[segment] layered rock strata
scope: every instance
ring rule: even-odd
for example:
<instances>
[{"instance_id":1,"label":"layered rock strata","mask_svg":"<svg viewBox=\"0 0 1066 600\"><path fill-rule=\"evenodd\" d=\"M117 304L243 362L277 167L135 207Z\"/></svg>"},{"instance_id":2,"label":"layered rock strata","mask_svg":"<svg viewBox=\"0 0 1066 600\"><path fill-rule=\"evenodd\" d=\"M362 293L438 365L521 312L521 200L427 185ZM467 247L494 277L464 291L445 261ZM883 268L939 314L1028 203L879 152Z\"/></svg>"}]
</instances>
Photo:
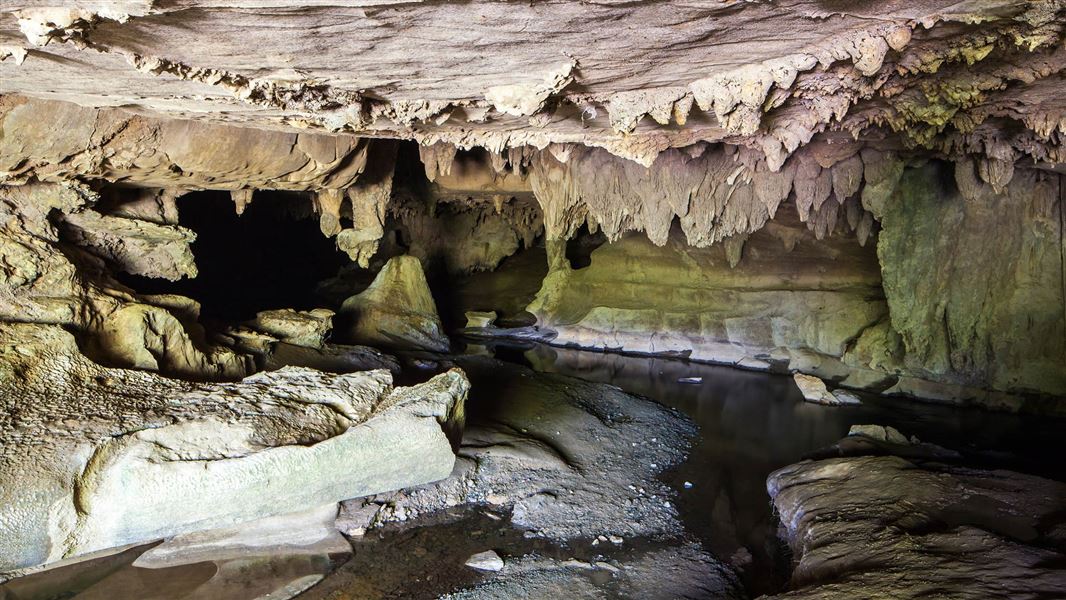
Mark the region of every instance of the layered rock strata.
<instances>
[{"instance_id":1,"label":"layered rock strata","mask_svg":"<svg viewBox=\"0 0 1066 600\"><path fill-rule=\"evenodd\" d=\"M453 370L412 388L394 388L387 370L335 375L294 367L249 377L234 384L194 384L136 371L102 368L80 355L72 337L58 327L24 324L0 327L0 379L4 443L0 460L0 477L4 482L0 514L0 571L8 572L92 551L196 531L226 527L263 517L300 511L349 498L430 482L448 476L454 461L452 446L463 420L463 404L469 385L461 371Z\"/></svg>"},{"instance_id":2,"label":"layered rock strata","mask_svg":"<svg viewBox=\"0 0 1066 600\"><path fill-rule=\"evenodd\" d=\"M1061 568L1066 548L1062 519L1066 484L1008 471L993 471L943 464L943 455L909 447L907 441L890 439L866 450L883 456L860 455L801 462L772 473L767 485L790 545L798 559L789 591L773 598L810 599L875 596L904 599L934 596L958 598L1052 598L1066 589L1066 577ZM892 455L904 452L909 458Z\"/></svg>"}]
</instances>

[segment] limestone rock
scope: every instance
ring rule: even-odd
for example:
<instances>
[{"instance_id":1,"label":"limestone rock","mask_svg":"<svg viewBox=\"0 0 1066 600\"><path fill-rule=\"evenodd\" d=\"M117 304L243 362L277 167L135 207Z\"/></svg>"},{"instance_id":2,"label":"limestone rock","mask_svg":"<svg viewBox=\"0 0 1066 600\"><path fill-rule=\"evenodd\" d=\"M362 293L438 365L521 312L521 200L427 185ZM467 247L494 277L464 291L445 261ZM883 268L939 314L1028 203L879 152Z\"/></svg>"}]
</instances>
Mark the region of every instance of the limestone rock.
<instances>
[{"instance_id":1,"label":"limestone rock","mask_svg":"<svg viewBox=\"0 0 1066 600\"><path fill-rule=\"evenodd\" d=\"M314 348L321 347L332 329L332 320L334 312L328 309L318 308L308 311L298 311L291 309L282 309L257 312L256 319L247 325L253 329L270 335L290 344Z\"/></svg>"},{"instance_id":2,"label":"limestone rock","mask_svg":"<svg viewBox=\"0 0 1066 600\"><path fill-rule=\"evenodd\" d=\"M836 389L831 392L838 404L849 405L857 405L862 403L858 395L847 390L841 389Z\"/></svg>"},{"instance_id":3,"label":"limestone rock","mask_svg":"<svg viewBox=\"0 0 1066 600\"><path fill-rule=\"evenodd\" d=\"M389 260L366 290L345 300L338 313L339 332L347 339L351 341L393 348L423 349L437 351L448 351L449 343L442 326L420 262L412 256L399 256Z\"/></svg>"},{"instance_id":4,"label":"limestone rock","mask_svg":"<svg viewBox=\"0 0 1066 600\"><path fill-rule=\"evenodd\" d=\"M498 316L495 311L467 311L465 314L467 320L466 325L467 328L483 328L493 326Z\"/></svg>"},{"instance_id":5,"label":"limestone rock","mask_svg":"<svg viewBox=\"0 0 1066 600\"><path fill-rule=\"evenodd\" d=\"M539 327L557 332L553 343L631 352L684 355L690 359L768 369L772 355L788 359L808 350L824 363L844 356L853 338L884 317L888 310L880 296L877 263L871 249L859 246L854 238L839 237L820 241L801 224L793 212L780 215L746 241L747 254L735 268L730 266L725 247L692 248L675 228L666 245L659 247L643 236L633 233L593 250L589 267L573 270L565 259L554 264L528 310L537 316ZM805 365L799 370L822 373Z\"/></svg>"},{"instance_id":6,"label":"limestone rock","mask_svg":"<svg viewBox=\"0 0 1066 600\"><path fill-rule=\"evenodd\" d=\"M75 242L115 264L117 269L131 274L173 280L185 277L192 278L198 274L190 246L196 238L195 233L183 227L100 214L91 209L63 216L65 230Z\"/></svg>"},{"instance_id":7,"label":"limestone rock","mask_svg":"<svg viewBox=\"0 0 1066 600\"><path fill-rule=\"evenodd\" d=\"M559 2L548 5L503 5L483 0L455 7L421 3L381 5L367 0L324 8L291 2L272 3L270 9L188 0L177 5L80 0L64 3L10 3L0 8L0 57L4 91L100 107L129 106L149 115L240 123L281 137L271 148L292 147L282 136L315 137L306 130L367 134L379 138L409 137L429 146L440 142L492 150L572 144L598 147L648 166L663 149L740 137L745 147L758 148L775 167L825 129L842 138L872 129L957 154L976 148L989 154L985 175L999 183L1009 172L1005 165L1027 155L1039 160L1062 147L1051 133L1061 128L1063 105L1054 91L1060 85L1062 1L1026 3L996 0L958 5L935 0L895 3L885 0L841 7L804 4L639 4ZM316 164L274 171L283 185L320 165L346 164L322 144L305 153ZM215 163L224 174L246 154L243 149L188 168ZM414 55L406 40L434 40ZM137 126L117 137L100 127L98 138L138 136ZM90 119L70 126L94 135ZM104 162L130 162L124 155L103 155ZM630 60L638 53L655 58L650 63ZM160 176L178 178L186 175L160 169ZM256 50L266 46L280 49L266 56ZM223 147L207 135L207 146Z\"/></svg>"},{"instance_id":8,"label":"limestone rock","mask_svg":"<svg viewBox=\"0 0 1066 600\"><path fill-rule=\"evenodd\" d=\"M836 405L840 403L836 396L835 396L828 391L824 382L817 377L806 375L801 373L797 373L792 376L796 384L806 401L826 405Z\"/></svg>"},{"instance_id":9,"label":"limestone rock","mask_svg":"<svg viewBox=\"0 0 1066 600\"><path fill-rule=\"evenodd\" d=\"M479 571L496 572L502 570L504 566L504 560L494 551L488 550L472 555L464 564L466 566Z\"/></svg>"},{"instance_id":10,"label":"limestone rock","mask_svg":"<svg viewBox=\"0 0 1066 600\"><path fill-rule=\"evenodd\" d=\"M823 599L850 597L917 598L933 596L976 598L1054 597L1066 588L1066 575L1058 565L1064 560L1061 516L1066 508L1066 484L1003 470L992 471L948 465L937 458L928 461L890 456L858 456L801 462L773 472L766 483L797 561L789 591L770 598Z\"/></svg>"},{"instance_id":11,"label":"limestone rock","mask_svg":"<svg viewBox=\"0 0 1066 600\"><path fill-rule=\"evenodd\" d=\"M686 418L653 402L627 394L616 387L531 370L492 359L463 356L455 360L471 379L473 394L483 390L495 399L494 390L507 389L509 401L498 405L487 419L472 420L465 430L454 473L446 479L435 484L343 503L339 519L349 531L364 532L383 525L445 510L463 503L488 503L512 508L511 523L534 536L555 540L592 539L599 535L629 538L678 535L682 530L675 503L665 502L677 493L657 478L658 474L681 461L695 427ZM658 443L634 445L634 440L654 439Z\"/></svg>"},{"instance_id":12,"label":"limestone rock","mask_svg":"<svg viewBox=\"0 0 1066 600\"><path fill-rule=\"evenodd\" d=\"M848 436L864 436L876 440L896 444L911 444L910 440L896 429L890 426L872 425L854 425L849 429Z\"/></svg>"},{"instance_id":13,"label":"limestone rock","mask_svg":"<svg viewBox=\"0 0 1066 600\"><path fill-rule=\"evenodd\" d=\"M332 524L338 507L334 504L293 514L269 517L230 528L184 534L167 540L82 555L51 564L3 584L4 593L17 598L41 598L75 594L86 598L167 597L233 598L249 596L282 599L294 597L317 583L334 570L338 561L351 555L351 546Z\"/></svg>"},{"instance_id":14,"label":"limestone rock","mask_svg":"<svg viewBox=\"0 0 1066 600\"><path fill-rule=\"evenodd\" d=\"M0 571L13 571L104 548L218 528L444 478L453 470L452 441L461 426L467 379L456 369L413 388L393 388L387 370L335 375L294 367L252 376L234 384L197 384L163 378L147 372L103 368L82 357L69 334L56 327L5 324L0 330L0 400L5 401L0 476L6 483L0 492Z\"/></svg>"},{"instance_id":15,"label":"limestone rock","mask_svg":"<svg viewBox=\"0 0 1066 600\"><path fill-rule=\"evenodd\" d=\"M893 202L886 204L878 250L892 325L906 348L904 362L915 375L940 382L1003 391L1023 391L1063 396L1066 390L1066 283L1063 264L1061 179L1032 172L1018 173L1003 194L972 179L957 191L938 192L942 170L930 166L905 172ZM955 172L965 180L965 166Z\"/></svg>"}]
</instances>

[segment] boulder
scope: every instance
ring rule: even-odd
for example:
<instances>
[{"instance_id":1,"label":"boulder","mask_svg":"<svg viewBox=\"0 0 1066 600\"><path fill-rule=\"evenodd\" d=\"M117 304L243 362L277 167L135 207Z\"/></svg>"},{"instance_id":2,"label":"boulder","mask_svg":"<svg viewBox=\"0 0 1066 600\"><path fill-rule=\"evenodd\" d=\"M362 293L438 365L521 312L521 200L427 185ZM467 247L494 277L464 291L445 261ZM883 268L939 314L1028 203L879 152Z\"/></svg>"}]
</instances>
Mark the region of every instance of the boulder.
<instances>
[{"instance_id":1,"label":"boulder","mask_svg":"<svg viewBox=\"0 0 1066 600\"><path fill-rule=\"evenodd\" d=\"M298 513L266 518L229 528L180 535L163 542L155 542L79 556L52 564L1 585L0 594L5 598L191 598L267 598L279 600L295 597L320 581L351 555L351 544L332 526L338 505L331 504Z\"/></svg>"},{"instance_id":2,"label":"boulder","mask_svg":"<svg viewBox=\"0 0 1066 600\"><path fill-rule=\"evenodd\" d=\"M795 373L793 377L796 384L806 401L819 404L828 405L835 405L839 404L838 399L828 391L823 381L817 377L812 376L799 373Z\"/></svg>"},{"instance_id":3,"label":"boulder","mask_svg":"<svg viewBox=\"0 0 1066 600\"><path fill-rule=\"evenodd\" d=\"M986 470L946 464L941 457L924 458L893 456L852 456L806 461L780 469L769 476L767 487L797 561L788 593L770 598L825 600L840 598L1058 598L1066 588L1066 572L1061 567L1065 560L1066 536L1062 516L1066 507L1066 484L1004 470ZM873 448L877 454L911 447L898 445Z\"/></svg>"},{"instance_id":4,"label":"boulder","mask_svg":"<svg viewBox=\"0 0 1066 600\"><path fill-rule=\"evenodd\" d=\"M450 348L419 260L410 256L398 256L389 260L366 290L345 300L338 314L339 330L350 342L400 349L412 349L445 352Z\"/></svg>"},{"instance_id":5,"label":"boulder","mask_svg":"<svg viewBox=\"0 0 1066 600\"><path fill-rule=\"evenodd\" d=\"M495 311L466 311L465 316L467 321L466 326L468 328L484 328L493 326L498 316Z\"/></svg>"},{"instance_id":6,"label":"boulder","mask_svg":"<svg viewBox=\"0 0 1066 600\"><path fill-rule=\"evenodd\" d=\"M857 405L862 403L861 399L855 393L842 389L836 389L831 392L838 404L851 405Z\"/></svg>"},{"instance_id":7,"label":"boulder","mask_svg":"<svg viewBox=\"0 0 1066 600\"><path fill-rule=\"evenodd\" d=\"M0 325L0 409L12 418L0 421L4 442L0 464L0 574L102 549L235 525L357 497L435 481L450 475L455 459L452 448L463 422L463 405L469 385L463 372L455 368L412 388L393 388L390 372L383 370L334 375L295 366L250 376L237 383L216 384L176 381L145 372L100 367L80 354L73 338L58 326Z\"/></svg>"},{"instance_id":8,"label":"boulder","mask_svg":"<svg viewBox=\"0 0 1066 600\"><path fill-rule=\"evenodd\" d=\"M321 347L332 328L333 310L318 308L308 311L298 311L291 309L282 309L257 312L256 318L247 324L251 329L268 334L290 344L315 348Z\"/></svg>"},{"instance_id":9,"label":"boulder","mask_svg":"<svg viewBox=\"0 0 1066 600\"><path fill-rule=\"evenodd\" d=\"M899 431L891 426L871 425L854 425L849 429L848 436L864 436L879 441L895 444L908 445L913 442Z\"/></svg>"}]
</instances>

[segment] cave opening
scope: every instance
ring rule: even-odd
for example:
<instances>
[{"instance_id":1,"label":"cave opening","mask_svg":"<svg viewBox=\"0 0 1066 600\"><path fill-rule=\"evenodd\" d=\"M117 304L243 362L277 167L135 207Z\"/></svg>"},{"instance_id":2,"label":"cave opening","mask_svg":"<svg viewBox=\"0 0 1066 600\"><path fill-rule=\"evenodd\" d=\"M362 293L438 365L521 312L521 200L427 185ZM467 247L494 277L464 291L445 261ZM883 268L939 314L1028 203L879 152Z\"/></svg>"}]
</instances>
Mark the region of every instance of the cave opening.
<instances>
[{"instance_id":1,"label":"cave opening","mask_svg":"<svg viewBox=\"0 0 1066 600\"><path fill-rule=\"evenodd\" d=\"M235 322L254 318L258 311L285 308L304 310L325 306L330 303L316 293L319 282L335 275L342 266L350 262L347 256L336 248L334 240L322 235L309 195L302 193L262 190L256 192L242 214L237 214L229 191L210 190L190 193L178 198L179 224L194 231L198 236L191 246L198 270L197 277L173 282L120 273L119 280L141 294L181 294L201 303L201 318L206 322Z\"/></svg>"}]
</instances>

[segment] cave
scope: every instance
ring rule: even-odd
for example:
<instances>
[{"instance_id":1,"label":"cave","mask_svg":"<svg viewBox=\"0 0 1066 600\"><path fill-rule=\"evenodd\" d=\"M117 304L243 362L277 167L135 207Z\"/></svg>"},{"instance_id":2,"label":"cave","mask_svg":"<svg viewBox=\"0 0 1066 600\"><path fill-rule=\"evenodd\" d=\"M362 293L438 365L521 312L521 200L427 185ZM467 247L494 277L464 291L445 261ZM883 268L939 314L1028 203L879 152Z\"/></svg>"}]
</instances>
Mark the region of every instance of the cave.
<instances>
[{"instance_id":1,"label":"cave","mask_svg":"<svg viewBox=\"0 0 1066 600\"><path fill-rule=\"evenodd\" d=\"M342 2L319 4L45 0L0 6L0 600L91 598L375 599L630 598L650 599L1065 598L1066 592L1066 58L1066 1L759 2Z\"/></svg>"},{"instance_id":2,"label":"cave","mask_svg":"<svg viewBox=\"0 0 1066 600\"><path fill-rule=\"evenodd\" d=\"M318 284L334 276L349 260L329 239L322 235L308 195L265 190L253 194L253 200L239 215L233 208L233 202L228 191L193 192L177 198L178 226L191 230L197 237L189 246L198 270L197 276L176 281L119 273L118 280L142 294L179 294L198 301L202 318L215 322L238 322L253 319L260 311L289 308L305 311L321 306L325 301L315 295Z\"/></svg>"}]
</instances>

